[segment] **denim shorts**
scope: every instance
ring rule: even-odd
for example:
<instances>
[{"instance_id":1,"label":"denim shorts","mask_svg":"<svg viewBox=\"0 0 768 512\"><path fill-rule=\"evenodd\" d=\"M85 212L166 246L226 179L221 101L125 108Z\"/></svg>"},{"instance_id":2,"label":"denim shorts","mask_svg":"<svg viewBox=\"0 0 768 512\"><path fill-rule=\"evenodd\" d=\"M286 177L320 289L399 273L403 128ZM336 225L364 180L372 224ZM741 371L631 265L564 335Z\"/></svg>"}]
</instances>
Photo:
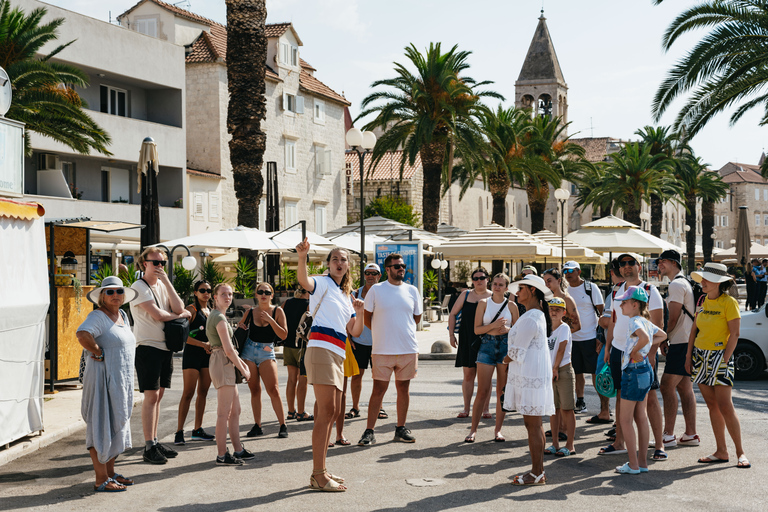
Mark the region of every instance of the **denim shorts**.
<instances>
[{"instance_id":1,"label":"denim shorts","mask_svg":"<svg viewBox=\"0 0 768 512\"><path fill-rule=\"evenodd\" d=\"M481 343L476 362L489 365L496 365L503 364L504 357L507 355L508 348L507 343L508 337L506 334L502 335L492 335L486 334L481 337Z\"/></svg>"},{"instance_id":2,"label":"denim shorts","mask_svg":"<svg viewBox=\"0 0 768 512\"><path fill-rule=\"evenodd\" d=\"M653 369L647 359L639 363L631 363L622 371L621 399L631 401L640 402L644 400L651 389L651 385L654 378Z\"/></svg>"},{"instance_id":3,"label":"denim shorts","mask_svg":"<svg viewBox=\"0 0 768 512\"><path fill-rule=\"evenodd\" d=\"M271 343L261 343L252 341L248 338L240 356L241 358L255 363L258 368L263 361L276 360L274 349L274 345Z\"/></svg>"}]
</instances>

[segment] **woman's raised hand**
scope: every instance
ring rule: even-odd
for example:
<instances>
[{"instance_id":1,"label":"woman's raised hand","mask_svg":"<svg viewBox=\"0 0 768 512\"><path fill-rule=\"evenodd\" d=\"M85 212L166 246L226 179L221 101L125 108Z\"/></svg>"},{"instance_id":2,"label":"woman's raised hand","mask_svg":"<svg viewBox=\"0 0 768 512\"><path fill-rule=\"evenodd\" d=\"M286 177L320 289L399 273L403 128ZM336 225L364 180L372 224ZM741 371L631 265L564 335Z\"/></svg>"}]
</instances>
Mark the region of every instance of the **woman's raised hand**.
<instances>
[{"instance_id":1,"label":"woman's raised hand","mask_svg":"<svg viewBox=\"0 0 768 512\"><path fill-rule=\"evenodd\" d=\"M301 256L305 256L309 253L310 245L307 238L305 237L303 241L298 244L295 248L298 255Z\"/></svg>"}]
</instances>

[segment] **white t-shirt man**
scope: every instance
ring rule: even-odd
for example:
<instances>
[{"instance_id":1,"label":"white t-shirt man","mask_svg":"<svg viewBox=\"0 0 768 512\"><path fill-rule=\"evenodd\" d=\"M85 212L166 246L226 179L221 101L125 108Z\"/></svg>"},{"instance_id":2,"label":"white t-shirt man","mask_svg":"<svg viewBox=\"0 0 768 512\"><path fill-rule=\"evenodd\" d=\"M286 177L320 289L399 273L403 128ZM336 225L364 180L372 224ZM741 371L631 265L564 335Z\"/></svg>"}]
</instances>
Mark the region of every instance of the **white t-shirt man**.
<instances>
[{"instance_id":1,"label":"white t-shirt man","mask_svg":"<svg viewBox=\"0 0 768 512\"><path fill-rule=\"evenodd\" d=\"M394 285L386 281L374 285L368 292L365 298L365 310L372 313L371 328L373 336L372 354L387 355L397 355L419 353L416 337L416 325L414 317L423 314L423 304L417 288L403 281L400 285Z\"/></svg>"},{"instance_id":2,"label":"white t-shirt man","mask_svg":"<svg viewBox=\"0 0 768 512\"><path fill-rule=\"evenodd\" d=\"M612 310L615 320L613 335L612 347L623 352L626 351L629 334L629 323L630 317L625 316L622 312L620 306L622 301L616 300L626 292L627 284L626 282L621 285L613 299ZM643 281L638 285L650 294L648 308L649 312L663 308L663 300L657 288L653 285L649 285L650 290L645 289L647 284Z\"/></svg>"},{"instance_id":3,"label":"white t-shirt man","mask_svg":"<svg viewBox=\"0 0 768 512\"><path fill-rule=\"evenodd\" d=\"M682 304L685 310L681 309L677 322L673 330L668 333L668 337L670 345L688 343L690 332L693 326L693 321L685 311L693 315L695 307L692 288L686 279L677 278L678 276L685 277L680 271L668 285L668 291L667 304L674 302Z\"/></svg>"},{"instance_id":4,"label":"white t-shirt man","mask_svg":"<svg viewBox=\"0 0 768 512\"><path fill-rule=\"evenodd\" d=\"M578 287L568 287L568 293L572 298L576 305L582 327L571 335L574 342L591 340L596 338L598 319L595 306L605 305L600 288L593 283L590 283L591 297L586 293L584 281Z\"/></svg>"},{"instance_id":5,"label":"white t-shirt man","mask_svg":"<svg viewBox=\"0 0 768 512\"><path fill-rule=\"evenodd\" d=\"M130 303L131 314L134 320L133 331L137 346L149 346L161 350L168 351L165 341L164 322L155 320L144 308L139 307L140 304L148 302L155 303L160 310L171 312L169 296L164 284L159 280L150 288L145 281L138 279L130 287L138 292L138 297Z\"/></svg>"}]
</instances>

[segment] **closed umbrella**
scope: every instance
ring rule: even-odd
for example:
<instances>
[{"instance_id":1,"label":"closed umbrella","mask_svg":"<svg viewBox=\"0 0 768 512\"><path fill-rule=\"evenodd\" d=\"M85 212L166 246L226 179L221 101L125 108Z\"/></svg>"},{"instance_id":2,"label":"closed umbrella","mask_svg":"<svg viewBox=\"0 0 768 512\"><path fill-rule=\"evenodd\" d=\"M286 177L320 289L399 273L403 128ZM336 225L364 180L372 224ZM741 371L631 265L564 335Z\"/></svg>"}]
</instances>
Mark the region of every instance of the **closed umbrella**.
<instances>
[{"instance_id":1,"label":"closed umbrella","mask_svg":"<svg viewBox=\"0 0 768 512\"><path fill-rule=\"evenodd\" d=\"M141 234L141 246L142 250L146 247L160 242L160 228L159 205L157 183L157 175L159 171L159 163L157 147L152 137L146 137L142 143L137 169L138 179L138 190L141 200L140 208L142 229Z\"/></svg>"},{"instance_id":2,"label":"closed umbrella","mask_svg":"<svg viewBox=\"0 0 768 512\"><path fill-rule=\"evenodd\" d=\"M736 251L736 258L740 266L744 266L750 261L750 235L748 221L747 210L747 206L739 206L739 212L735 247Z\"/></svg>"}]
</instances>

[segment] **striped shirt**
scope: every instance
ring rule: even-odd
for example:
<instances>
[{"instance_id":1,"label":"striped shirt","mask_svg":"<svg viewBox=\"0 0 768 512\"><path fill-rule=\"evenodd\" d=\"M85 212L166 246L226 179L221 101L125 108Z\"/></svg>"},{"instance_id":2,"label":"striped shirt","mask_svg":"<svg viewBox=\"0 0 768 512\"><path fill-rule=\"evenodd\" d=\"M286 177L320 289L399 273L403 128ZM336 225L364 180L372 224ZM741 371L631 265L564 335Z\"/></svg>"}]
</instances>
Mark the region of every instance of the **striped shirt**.
<instances>
[{"instance_id":1,"label":"striped shirt","mask_svg":"<svg viewBox=\"0 0 768 512\"><path fill-rule=\"evenodd\" d=\"M329 275L311 278L316 286L310 294L309 312L314 312L318 302L321 304L313 320L307 347L317 347L329 350L345 358L345 346L347 337L346 326L349 320L355 317L355 313L350 296L346 295Z\"/></svg>"}]
</instances>

